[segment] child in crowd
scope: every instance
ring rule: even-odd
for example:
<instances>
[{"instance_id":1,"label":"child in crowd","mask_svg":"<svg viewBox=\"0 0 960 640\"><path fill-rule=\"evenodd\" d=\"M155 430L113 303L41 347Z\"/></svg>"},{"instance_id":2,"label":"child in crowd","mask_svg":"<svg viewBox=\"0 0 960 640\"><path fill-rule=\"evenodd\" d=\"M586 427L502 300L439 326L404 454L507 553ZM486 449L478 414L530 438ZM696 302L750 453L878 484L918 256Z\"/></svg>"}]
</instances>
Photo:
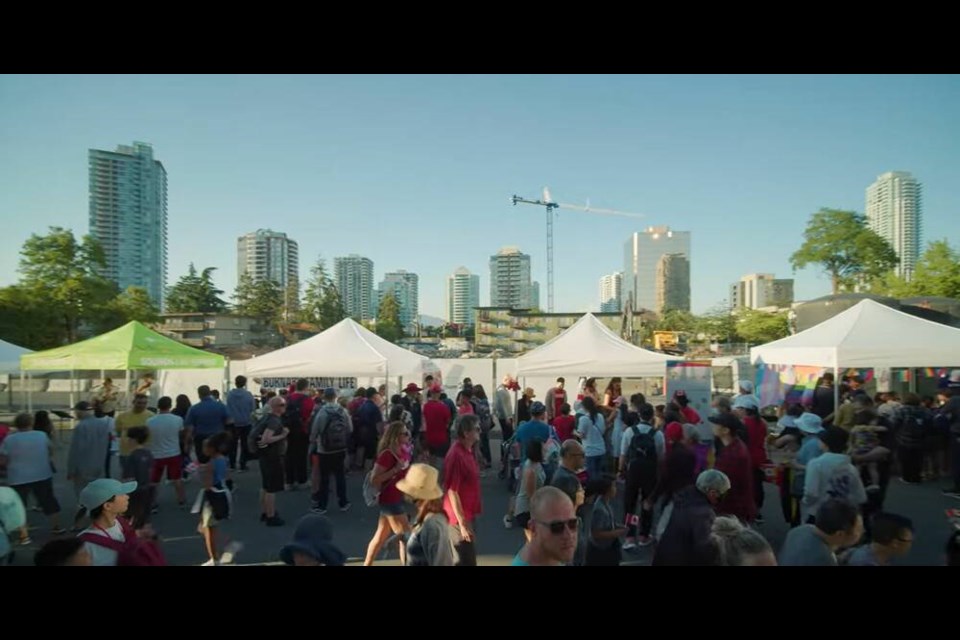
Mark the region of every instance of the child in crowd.
<instances>
[{"instance_id":1,"label":"child in crowd","mask_svg":"<svg viewBox=\"0 0 960 640\"><path fill-rule=\"evenodd\" d=\"M613 503L617 493L617 488L614 476L606 474L598 478L591 480L587 483L585 494L588 501L593 500L593 506L586 527L588 534L585 561L585 566L619 566L621 559L621 539L627 532L626 527L615 526L616 518L614 514Z\"/></svg>"},{"instance_id":2,"label":"child in crowd","mask_svg":"<svg viewBox=\"0 0 960 640\"><path fill-rule=\"evenodd\" d=\"M210 459L198 468L203 488L194 507L193 512L200 512L201 516L198 532L203 536L209 559L203 566L213 566L219 563L217 557L216 532L219 522L230 518L231 502L228 474L228 461L223 452L230 436L224 432L207 438L203 444L204 455Z\"/></svg>"},{"instance_id":3,"label":"child in crowd","mask_svg":"<svg viewBox=\"0 0 960 640\"><path fill-rule=\"evenodd\" d=\"M574 434L576 422L575 418L571 413L571 405L568 403L562 403L560 410L560 414L553 418L552 425L556 431L561 443L569 439L574 438Z\"/></svg>"},{"instance_id":4,"label":"child in crowd","mask_svg":"<svg viewBox=\"0 0 960 640\"><path fill-rule=\"evenodd\" d=\"M878 464L888 458L890 450L881 446L878 434L887 431L886 427L872 424L874 420L874 414L870 411L858 411L854 416L854 425L851 430L850 451L851 459L862 474L865 466L869 479L869 484L865 490L869 492L876 492L880 490L880 476Z\"/></svg>"},{"instance_id":5,"label":"child in crowd","mask_svg":"<svg viewBox=\"0 0 960 640\"><path fill-rule=\"evenodd\" d=\"M155 489L150 482L150 475L154 462L154 457L152 453L145 445L150 433L146 426L128 428L126 435L133 443L134 447L129 455L125 456L122 467L122 482L128 482L132 480L137 482L137 489L130 495L127 513L128 519L135 530L143 528L148 522L154 498L153 494Z\"/></svg>"}]
</instances>

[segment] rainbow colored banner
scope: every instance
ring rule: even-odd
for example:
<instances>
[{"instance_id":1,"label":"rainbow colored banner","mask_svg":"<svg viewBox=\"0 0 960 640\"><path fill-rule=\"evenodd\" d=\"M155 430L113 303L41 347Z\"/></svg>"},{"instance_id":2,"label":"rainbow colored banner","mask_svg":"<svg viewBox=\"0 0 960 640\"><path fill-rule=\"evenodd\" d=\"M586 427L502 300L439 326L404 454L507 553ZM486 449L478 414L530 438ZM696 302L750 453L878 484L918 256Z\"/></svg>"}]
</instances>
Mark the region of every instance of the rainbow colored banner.
<instances>
[{"instance_id":1,"label":"rainbow colored banner","mask_svg":"<svg viewBox=\"0 0 960 640\"><path fill-rule=\"evenodd\" d=\"M755 383L761 406L779 405L784 402L808 404L812 401L813 393L820 378L827 369L811 366L771 365L762 365L757 367Z\"/></svg>"}]
</instances>

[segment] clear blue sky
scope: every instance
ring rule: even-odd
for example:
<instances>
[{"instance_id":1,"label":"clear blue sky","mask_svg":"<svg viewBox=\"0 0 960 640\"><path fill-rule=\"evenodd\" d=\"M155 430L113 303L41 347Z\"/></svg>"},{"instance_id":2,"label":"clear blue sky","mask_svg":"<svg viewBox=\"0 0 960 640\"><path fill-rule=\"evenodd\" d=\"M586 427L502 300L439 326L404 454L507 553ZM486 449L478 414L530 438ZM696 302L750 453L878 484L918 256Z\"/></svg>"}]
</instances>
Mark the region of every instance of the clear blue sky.
<instances>
[{"instance_id":1,"label":"clear blue sky","mask_svg":"<svg viewBox=\"0 0 960 640\"><path fill-rule=\"evenodd\" d=\"M770 272L790 278L789 256L800 244L807 217L821 206L864 210L864 190L883 171L910 170L923 184L924 241L945 237L960 247L960 76L341 76L0 76L0 214L5 225L0 254L0 285L15 282L20 247L30 234L57 225L88 232L87 151L147 141L169 174L169 285L194 261L198 267L215 266L218 285L231 293L236 283L236 237L262 227L286 232L299 242L303 277L317 255L363 254L373 259L378 283L384 272L402 268L420 274L421 313L443 316L445 277L461 264L481 276L481 304L489 303L489 256L505 245L517 245L530 255L546 306L544 212L536 207L509 204L512 193L535 199L546 185L558 201L643 213L644 221L561 210L556 229L556 310L597 309L599 277L622 268L623 243L631 232L652 224L692 231L692 291L694 312L705 311L727 297L729 284L750 272ZM798 300L829 293L829 281L812 268L795 274Z\"/></svg>"}]
</instances>

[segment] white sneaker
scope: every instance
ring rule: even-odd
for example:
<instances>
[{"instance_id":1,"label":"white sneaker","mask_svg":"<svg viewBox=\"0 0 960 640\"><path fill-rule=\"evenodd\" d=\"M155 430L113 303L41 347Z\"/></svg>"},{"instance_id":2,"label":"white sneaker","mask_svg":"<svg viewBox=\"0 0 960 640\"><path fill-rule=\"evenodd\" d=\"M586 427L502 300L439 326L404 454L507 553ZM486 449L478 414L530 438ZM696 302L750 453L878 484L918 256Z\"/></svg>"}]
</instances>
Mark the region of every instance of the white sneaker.
<instances>
[{"instance_id":1,"label":"white sneaker","mask_svg":"<svg viewBox=\"0 0 960 640\"><path fill-rule=\"evenodd\" d=\"M622 547L623 550L628 551L635 549L637 546L636 542L632 539L627 539Z\"/></svg>"},{"instance_id":2,"label":"white sneaker","mask_svg":"<svg viewBox=\"0 0 960 640\"><path fill-rule=\"evenodd\" d=\"M508 529L512 529L514 525L513 519L510 515L505 515L503 518L503 523L505 528Z\"/></svg>"},{"instance_id":3,"label":"white sneaker","mask_svg":"<svg viewBox=\"0 0 960 640\"><path fill-rule=\"evenodd\" d=\"M216 560L212 559L211 559L198 566L218 566L219 564Z\"/></svg>"},{"instance_id":4,"label":"white sneaker","mask_svg":"<svg viewBox=\"0 0 960 640\"><path fill-rule=\"evenodd\" d=\"M232 541L226 545L225 549L220 558L219 564L231 564L236 556L244 547L243 543L236 541Z\"/></svg>"}]
</instances>

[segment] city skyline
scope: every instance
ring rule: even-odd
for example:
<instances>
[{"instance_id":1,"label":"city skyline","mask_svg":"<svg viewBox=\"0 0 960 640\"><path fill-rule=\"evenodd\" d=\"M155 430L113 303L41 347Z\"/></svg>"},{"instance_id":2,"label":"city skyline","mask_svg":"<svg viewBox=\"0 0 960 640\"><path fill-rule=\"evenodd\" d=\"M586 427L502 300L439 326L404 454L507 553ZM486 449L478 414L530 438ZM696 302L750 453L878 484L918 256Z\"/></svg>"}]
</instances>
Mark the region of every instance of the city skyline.
<instances>
[{"instance_id":1,"label":"city skyline","mask_svg":"<svg viewBox=\"0 0 960 640\"><path fill-rule=\"evenodd\" d=\"M958 163L960 80L955 76L148 76L0 76L0 128L6 153L0 157L0 211L8 225L0 260L1 286L16 282L20 248L31 234L45 234L49 226L63 226L82 236L89 224L87 149L112 149L121 140L149 142L169 175L167 287L186 273L188 264L216 268L215 282L229 292L238 275L232 240L251 230L270 226L300 243L301 279L317 258L356 253L420 274L420 313L444 317L445 277L458 264L484 275L488 257L503 245L520 245L532 259L532 281L547 282L543 212L512 207L509 194L532 196L548 185L558 201L643 213L645 221L559 211L555 219L556 309L595 310L597 277L622 269L621 252L612 245L649 225L691 230L691 310L705 312L728 297L730 284L745 273L775 273L794 277L797 301L829 294L830 280L814 267L792 273L788 256L800 246L808 217L823 206L864 212L864 188L884 172L907 170L923 182L921 254L930 241L943 237L958 247L960 234L953 222L960 198L950 187ZM465 234L449 215L451 203L473 229ZM535 98L546 93L567 97L547 104ZM487 285L482 287L480 304L489 304Z\"/></svg>"}]
</instances>

